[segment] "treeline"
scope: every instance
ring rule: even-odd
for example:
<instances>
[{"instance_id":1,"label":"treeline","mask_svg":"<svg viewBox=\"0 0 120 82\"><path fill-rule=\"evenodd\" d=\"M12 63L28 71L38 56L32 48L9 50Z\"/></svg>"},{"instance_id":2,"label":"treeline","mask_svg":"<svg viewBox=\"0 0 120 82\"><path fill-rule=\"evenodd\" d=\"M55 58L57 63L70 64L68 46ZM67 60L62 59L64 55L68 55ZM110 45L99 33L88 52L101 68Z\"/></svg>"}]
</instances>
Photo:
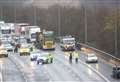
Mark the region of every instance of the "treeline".
<instances>
[{"instance_id":1,"label":"treeline","mask_svg":"<svg viewBox=\"0 0 120 82\"><path fill-rule=\"evenodd\" d=\"M36 24L40 26L41 28L50 30L54 30L56 33L56 35L72 35L76 37L80 42L84 42L85 40L85 23L87 26L87 42L91 45L97 48L112 54L116 56L118 57L120 57L119 53L120 53L120 32L120 7L115 5L116 4L110 5L112 4L108 5L107 3L106 7L104 3L104 6L99 4L100 5L95 4L87 5L81 5L80 7L62 6L61 6L57 4L46 8L42 8L30 6L25 7L3 6L1 8L1 13L0 11L1 18L7 22L27 22L31 24L32 25L34 25L36 20L36 23ZM115 42L117 39L117 48L118 54L116 55L115 52ZM117 28L117 38L115 38L115 28ZM88 21L85 21L85 17L86 19ZM85 14L86 11L86 16ZM35 18L36 15L36 19Z\"/></svg>"}]
</instances>

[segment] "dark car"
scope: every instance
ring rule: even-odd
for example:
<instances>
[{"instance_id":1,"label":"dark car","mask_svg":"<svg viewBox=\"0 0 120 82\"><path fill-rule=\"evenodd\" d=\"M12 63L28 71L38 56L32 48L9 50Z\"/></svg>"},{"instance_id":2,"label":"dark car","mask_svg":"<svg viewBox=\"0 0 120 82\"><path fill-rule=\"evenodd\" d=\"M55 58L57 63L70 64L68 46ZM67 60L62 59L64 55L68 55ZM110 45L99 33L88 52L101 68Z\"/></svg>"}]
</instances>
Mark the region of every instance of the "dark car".
<instances>
[{"instance_id":1,"label":"dark car","mask_svg":"<svg viewBox=\"0 0 120 82\"><path fill-rule=\"evenodd\" d=\"M114 66L112 72L112 77L118 79L120 79L120 66Z\"/></svg>"}]
</instances>

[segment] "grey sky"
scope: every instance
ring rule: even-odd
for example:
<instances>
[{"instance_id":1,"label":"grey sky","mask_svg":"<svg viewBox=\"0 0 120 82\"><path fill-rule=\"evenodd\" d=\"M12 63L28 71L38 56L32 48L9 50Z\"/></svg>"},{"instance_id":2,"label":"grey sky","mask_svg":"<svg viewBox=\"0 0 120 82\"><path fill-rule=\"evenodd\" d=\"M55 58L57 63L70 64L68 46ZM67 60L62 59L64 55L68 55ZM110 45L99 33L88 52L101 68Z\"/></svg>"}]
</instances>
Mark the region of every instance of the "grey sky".
<instances>
[{"instance_id":1,"label":"grey sky","mask_svg":"<svg viewBox=\"0 0 120 82\"><path fill-rule=\"evenodd\" d=\"M80 4L79 1L80 0L0 0L0 4L5 5L11 5L15 4L14 5L16 4L19 5L17 4L22 5L28 6L26 5L32 5L40 7L46 7L50 6L54 4L66 5L77 6Z\"/></svg>"},{"instance_id":2,"label":"grey sky","mask_svg":"<svg viewBox=\"0 0 120 82\"><path fill-rule=\"evenodd\" d=\"M97 5L109 5L116 4L120 4L120 0L4 0L0 0L0 5L16 5L16 6L20 5L24 6L22 5L26 6L33 5L39 7L46 7L50 6L54 4L66 5L67 7L67 5L72 6L79 6L85 2L86 1L87 1L87 6L91 5L92 4L97 3Z\"/></svg>"}]
</instances>

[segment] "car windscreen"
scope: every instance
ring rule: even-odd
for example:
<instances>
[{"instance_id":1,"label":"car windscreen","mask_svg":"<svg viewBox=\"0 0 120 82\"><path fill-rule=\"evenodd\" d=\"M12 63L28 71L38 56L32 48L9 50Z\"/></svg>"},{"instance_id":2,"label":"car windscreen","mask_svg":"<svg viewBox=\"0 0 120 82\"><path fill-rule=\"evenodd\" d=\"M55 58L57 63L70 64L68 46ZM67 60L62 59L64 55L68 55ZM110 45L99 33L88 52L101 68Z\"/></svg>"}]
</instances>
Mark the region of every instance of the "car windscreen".
<instances>
[{"instance_id":1,"label":"car windscreen","mask_svg":"<svg viewBox=\"0 0 120 82\"><path fill-rule=\"evenodd\" d=\"M20 38L19 43L27 43L26 39L21 39Z\"/></svg>"},{"instance_id":2,"label":"car windscreen","mask_svg":"<svg viewBox=\"0 0 120 82\"><path fill-rule=\"evenodd\" d=\"M96 57L96 55L94 54L88 54L89 57Z\"/></svg>"},{"instance_id":3,"label":"car windscreen","mask_svg":"<svg viewBox=\"0 0 120 82\"><path fill-rule=\"evenodd\" d=\"M75 43L75 40L63 40L63 43Z\"/></svg>"},{"instance_id":4,"label":"car windscreen","mask_svg":"<svg viewBox=\"0 0 120 82\"><path fill-rule=\"evenodd\" d=\"M31 36L31 38L36 38L36 33L32 33Z\"/></svg>"},{"instance_id":5,"label":"car windscreen","mask_svg":"<svg viewBox=\"0 0 120 82\"><path fill-rule=\"evenodd\" d=\"M11 30L2 30L2 32L1 30L2 34L10 34L11 32Z\"/></svg>"},{"instance_id":6,"label":"car windscreen","mask_svg":"<svg viewBox=\"0 0 120 82\"><path fill-rule=\"evenodd\" d=\"M4 44L5 47L10 47L12 45L10 44Z\"/></svg>"},{"instance_id":7,"label":"car windscreen","mask_svg":"<svg viewBox=\"0 0 120 82\"><path fill-rule=\"evenodd\" d=\"M27 44L21 44L21 47L28 48L29 48L29 45Z\"/></svg>"}]
</instances>

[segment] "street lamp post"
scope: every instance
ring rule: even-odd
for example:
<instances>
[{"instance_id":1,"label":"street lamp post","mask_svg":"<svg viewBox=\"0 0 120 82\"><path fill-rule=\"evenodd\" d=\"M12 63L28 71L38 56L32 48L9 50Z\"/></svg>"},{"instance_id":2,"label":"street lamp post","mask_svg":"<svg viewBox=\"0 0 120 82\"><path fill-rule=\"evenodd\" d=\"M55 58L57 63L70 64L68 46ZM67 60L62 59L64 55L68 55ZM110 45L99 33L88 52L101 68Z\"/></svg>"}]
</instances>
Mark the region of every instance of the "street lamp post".
<instances>
[{"instance_id":1,"label":"street lamp post","mask_svg":"<svg viewBox=\"0 0 120 82\"><path fill-rule=\"evenodd\" d=\"M0 17L2 21L3 19L3 8L4 7L0 6L0 10L1 16Z\"/></svg>"},{"instance_id":2,"label":"street lamp post","mask_svg":"<svg viewBox=\"0 0 120 82\"><path fill-rule=\"evenodd\" d=\"M16 13L16 9L17 11L16 7L17 7L16 3L14 3L14 21L16 24L16 16L17 18Z\"/></svg>"},{"instance_id":3,"label":"street lamp post","mask_svg":"<svg viewBox=\"0 0 120 82\"><path fill-rule=\"evenodd\" d=\"M119 55L118 54L118 30L117 32L118 28L117 30L118 26L118 17L117 19L118 15L118 4L116 2L116 12L115 16L116 14L115 18L116 16L115 21L114 33L114 37L115 43L114 42L115 48L115 56Z\"/></svg>"},{"instance_id":4,"label":"street lamp post","mask_svg":"<svg viewBox=\"0 0 120 82\"><path fill-rule=\"evenodd\" d=\"M14 4L14 21L16 24L16 6Z\"/></svg>"},{"instance_id":5,"label":"street lamp post","mask_svg":"<svg viewBox=\"0 0 120 82\"><path fill-rule=\"evenodd\" d=\"M36 12L36 8L37 7L33 6L34 18L34 25L37 25L37 21Z\"/></svg>"},{"instance_id":6,"label":"street lamp post","mask_svg":"<svg viewBox=\"0 0 120 82\"><path fill-rule=\"evenodd\" d=\"M37 14L36 11L37 13L37 7L36 9L35 2L36 4L35 0L32 0L32 5L31 5L33 8L33 24L36 25L37 25L37 16L36 18Z\"/></svg>"},{"instance_id":7,"label":"street lamp post","mask_svg":"<svg viewBox=\"0 0 120 82\"><path fill-rule=\"evenodd\" d=\"M87 3L86 5L86 0L84 0L84 6L85 4L84 9L84 18L85 30L85 44L87 44L87 36L88 38L87 34L88 35L87 31L88 29L87 20L87 16L86 7Z\"/></svg>"},{"instance_id":8,"label":"street lamp post","mask_svg":"<svg viewBox=\"0 0 120 82\"><path fill-rule=\"evenodd\" d=\"M60 19L61 15L61 9L62 8L58 7L58 35L61 36L61 17Z\"/></svg>"}]
</instances>

